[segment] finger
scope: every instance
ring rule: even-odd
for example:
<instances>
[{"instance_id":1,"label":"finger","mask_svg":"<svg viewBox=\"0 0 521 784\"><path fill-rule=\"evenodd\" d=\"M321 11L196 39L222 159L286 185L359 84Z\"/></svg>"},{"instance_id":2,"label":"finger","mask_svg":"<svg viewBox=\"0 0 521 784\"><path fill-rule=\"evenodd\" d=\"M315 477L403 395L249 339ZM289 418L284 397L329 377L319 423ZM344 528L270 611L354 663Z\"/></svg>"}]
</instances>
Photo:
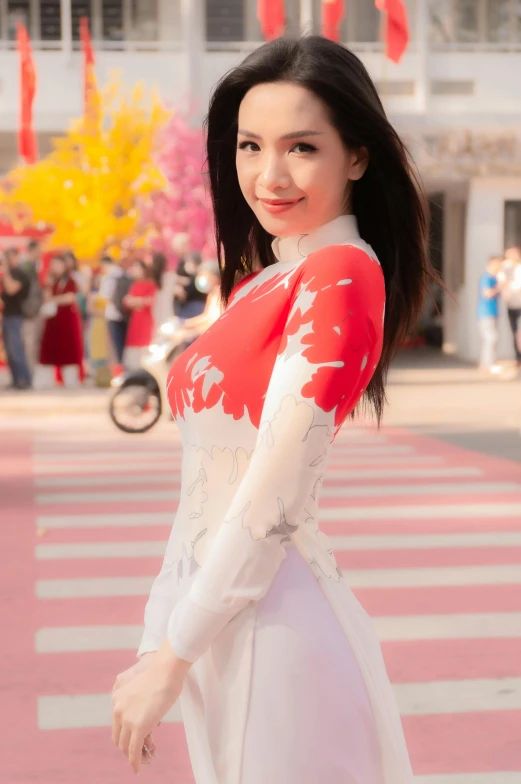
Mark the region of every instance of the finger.
<instances>
[{"instance_id":1,"label":"finger","mask_svg":"<svg viewBox=\"0 0 521 784\"><path fill-rule=\"evenodd\" d=\"M129 762L135 773L139 772L141 764L143 745L143 737L141 733L135 730L132 734L130 741L128 755Z\"/></svg>"},{"instance_id":2,"label":"finger","mask_svg":"<svg viewBox=\"0 0 521 784\"><path fill-rule=\"evenodd\" d=\"M119 744L119 740L122 728L120 715L117 711L113 710L112 738L115 745L118 746Z\"/></svg>"},{"instance_id":3,"label":"finger","mask_svg":"<svg viewBox=\"0 0 521 784\"><path fill-rule=\"evenodd\" d=\"M124 755L128 757L130 743L132 734L131 729L124 726L121 731L119 740L118 747L123 753Z\"/></svg>"},{"instance_id":4,"label":"finger","mask_svg":"<svg viewBox=\"0 0 521 784\"><path fill-rule=\"evenodd\" d=\"M151 733L145 738L144 743L144 747L147 746L145 747L149 750L151 757L157 756L156 755L156 745L152 738L152 737Z\"/></svg>"},{"instance_id":5,"label":"finger","mask_svg":"<svg viewBox=\"0 0 521 784\"><path fill-rule=\"evenodd\" d=\"M145 765L150 765L152 760L152 753L147 749L143 748L142 750L141 759L141 763Z\"/></svg>"}]
</instances>

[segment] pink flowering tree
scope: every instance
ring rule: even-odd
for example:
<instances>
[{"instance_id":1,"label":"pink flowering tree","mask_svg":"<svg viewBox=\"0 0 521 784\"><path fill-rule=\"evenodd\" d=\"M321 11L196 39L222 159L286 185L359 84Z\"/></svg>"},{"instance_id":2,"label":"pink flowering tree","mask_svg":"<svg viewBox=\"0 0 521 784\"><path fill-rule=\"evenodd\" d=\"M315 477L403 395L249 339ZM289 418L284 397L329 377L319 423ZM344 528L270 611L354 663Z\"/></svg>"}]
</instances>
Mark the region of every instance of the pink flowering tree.
<instances>
[{"instance_id":1,"label":"pink flowering tree","mask_svg":"<svg viewBox=\"0 0 521 784\"><path fill-rule=\"evenodd\" d=\"M155 160L166 180L165 188L148 196L140 202L141 225L149 231L151 248L165 254L170 267L175 267L178 259L173 247L173 240L178 233L185 233L189 235L192 249L201 253L204 258L216 258L215 243L213 229L213 212L204 167L205 155L203 130L199 127L191 127L186 114L179 110L175 110L165 128L157 137Z\"/></svg>"}]
</instances>

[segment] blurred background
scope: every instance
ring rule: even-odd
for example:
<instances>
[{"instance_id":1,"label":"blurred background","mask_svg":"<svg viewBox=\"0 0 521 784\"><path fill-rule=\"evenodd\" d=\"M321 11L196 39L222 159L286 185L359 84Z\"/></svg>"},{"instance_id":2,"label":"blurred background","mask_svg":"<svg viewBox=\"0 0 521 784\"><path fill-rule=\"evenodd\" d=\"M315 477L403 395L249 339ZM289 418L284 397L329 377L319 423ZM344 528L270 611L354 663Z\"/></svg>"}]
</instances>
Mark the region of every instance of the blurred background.
<instances>
[{"instance_id":1,"label":"blurred background","mask_svg":"<svg viewBox=\"0 0 521 784\"><path fill-rule=\"evenodd\" d=\"M211 208L205 188L202 122L215 81L267 38L311 32L335 38L358 54L373 78L387 112L417 164L430 204L430 254L446 288L433 285L420 320L391 367L383 429L362 418L346 426L334 450L323 527L358 598L375 620L391 680L395 688L418 784L521 784L521 48L521 0L111 0L0 0L0 271L2 338L0 345L0 624L3 634L0 668L0 784L123 783L132 776L110 739L110 691L116 675L133 664L150 584L159 569L179 498L181 444L164 395L166 374L175 357L220 315ZM193 784L180 713L176 708L156 733L160 759L143 774L155 782Z\"/></svg>"},{"instance_id":2,"label":"blurred background","mask_svg":"<svg viewBox=\"0 0 521 784\"><path fill-rule=\"evenodd\" d=\"M375 81L389 115L408 142L422 173L433 210L433 259L451 290L457 293L458 305L449 297L444 298L441 331L434 339L442 341L446 350L468 360L478 360L479 336L474 328L476 287L487 257L521 241L521 173L519 72L521 53L521 10L517 0L408 0L410 42L398 65L385 57L381 35L382 15L371 0L349 0L339 31L340 38L359 55ZM40 155L49 151L52 138L66 130L72 117L82 115L80 19L87 16L96 53L96 71L99 84L107 83L115 70L129 87L140 81L158 89L163 100L174 104L190 96L200 117L217 77L235 64L263 39L255 0L89 0L45 0L1 0L0 9L0 171L7 172L17 159L16 131L18 126L19 87L16 42L17 22L23 21L31 38L38 83L34 104L34 123ZM316 32L321 30L321 0L285 0L286 33L296 35L301 27ZM508 355L511 338L505 321L502 326L499 352Z\"/></svg>"}]
</instances>

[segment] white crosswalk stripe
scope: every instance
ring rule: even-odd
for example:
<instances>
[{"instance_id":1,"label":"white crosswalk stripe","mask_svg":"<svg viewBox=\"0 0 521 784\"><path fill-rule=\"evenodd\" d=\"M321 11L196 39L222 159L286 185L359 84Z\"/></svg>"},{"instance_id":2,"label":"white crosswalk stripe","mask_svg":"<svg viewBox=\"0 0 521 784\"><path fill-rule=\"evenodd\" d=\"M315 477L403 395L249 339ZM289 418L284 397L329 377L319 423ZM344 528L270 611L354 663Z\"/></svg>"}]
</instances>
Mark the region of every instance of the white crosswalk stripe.
<instances>
[{"instance_id":1,"label":"white crosswalk stripe","mask_svg":"<svg viewBox=\"0 0 521 784\"><path fill-rule=\"evenodd\" d=\"M455 639L521 639L521 613L509 613L425 616L381 617L374 620L380 641ZM103 626L52 627L39 629L35 636L35 650L40 653L57 653L87 651L134 650L138 647L142 632L142 626L107 625Z\"/></svg>"},{"instance_id":2,"label":"white crosswalk stripe","mask_svg":"<svg viewBox=\"0 0 521 784\"><path fill-rule=\"evenodd\" d=\"M430 534L408 535L402 534L384 536L380 535L358 536L329 536L334 551L385 550L429 550L435 548L463 548L476 547L480 548L521 547L521 531L492 533ZM40 544L35 547L35 558L40 559L69 559L114 558L135 558L164 556L167 539L158 541L74 543L56 544Z\"/></svg>"},{"instance_id":3,"label":"white crosswalk stripe","mask_svg":"<svg viewBox=\"0 0 521 784\"><path fill-rule=\"evenodd\" d=\"M466 467L438 468L371 469L328 472L324 485L327 490L331 480L340 479L350 483L355 481L396 478L400 479L425 478L433 479L441 478L476 477L482 476L482 471L475 467ZM39 488L56 487L95 487L119 485L123 486L136 484L136 477L128 474L112 474L108 476L48 477L36 477L35 486ZM179 473L174 470L168 473L144 474L138 479L141 485L156 485L179 483L180 479Z\"/></svg>"},{"instance_id":4,"label":"white crosswalk stripe","mask_svg":"<svg viewBox=\"0 0 521 784\"><path fill-rule=\"evenodd\" d=\"M521 708L521 678L506 678L500 681L482 681L444 682L394 685L394 689L402 716L415 715L451 714L494 710L517 710ZM103 694L79 695L41 696L38 700L38 727L43 730L100 727L112 726L111 695ZM181 714L179 703L164 718L164 722L181 721Z\"/></svg>"},{"instance_id":5,"label":"white crosswalk stripe","mask_svg":"<svg viewBox=\"0 0 521 784\"><path fill-rule=\"evenodd\" d=\"M521 492L521 484L516 482L434 483L428 485L424 484L412 485L400 484L373 486L364 485L356 487L346 485L342 487L323 486L321 497L325 499L332 497L353 498L370 498L395 496L453 495L515 493ZM105 503L141 501L173 501L179 499L179 489L163 490L128 490L116 492L99 491L94 494L90 492L55 492L37 493L35 502L40 505L87 503Z\"/></svg>"},{"instance_id":6,"label":"white crosswalk stripe","mask_svg":"<svg viewBox=\"0 0 521 784\"><path fill-rule=\"evenodd\" d=\"M403 569L376 569L344 570L344 575L351 588L431 587L473 585L521 585L521 564L494 566L471 566L436 568L432 567ZM153 579L153 575L149 577L78 578L47 580L39 580L36 584L36 595L40 598L64 598L130 596L148 595Z\"/></svg>"},{"instance_id":7,"label":"white crosswalk stripe","mask_svg":"<svg viewBox=\"0 0 521 784\"><path fill-rule=\"evenodd\" d=\"M42 696L38 698L38 726L40 730L61 730L79 728L112 727L112 702L110 694L76 695ZM179 701L162 720L166 723L182 721Z\"/></svg>"}]
</instances>

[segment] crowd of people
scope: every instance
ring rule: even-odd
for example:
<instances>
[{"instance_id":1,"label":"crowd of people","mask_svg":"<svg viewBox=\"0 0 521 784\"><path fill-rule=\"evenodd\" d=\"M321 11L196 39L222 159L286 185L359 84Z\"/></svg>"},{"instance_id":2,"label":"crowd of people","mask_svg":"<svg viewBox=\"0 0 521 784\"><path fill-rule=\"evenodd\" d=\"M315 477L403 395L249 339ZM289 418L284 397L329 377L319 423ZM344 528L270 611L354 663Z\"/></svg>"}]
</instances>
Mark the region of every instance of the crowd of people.
<instances>
[{"instance_id":1,"label":"crowd of people","mask_svg":"<svg viewBox=\"0 0 521 784\"><path fill-rule=\"evenodd\" d=\"M488 373L501 373L503 369L497 362L497 349L499 338L500 301L504 302L512 335L515 360L517 367L521 369L521 248L514 246L507 249L504 254L491 256L479 281L478 304L477 313L481 342L479 366L482 371Z\"/></svg>"},{"instance_id":2,"label":"crowd of people","mask_svg":"<svg viewBox=\"0 0 521 784\"><path fill-rule=\"evenodd\" d=\"M139 367L142 354L151 342L155 329L175 315L182 319L197 317L205 310L208 293L198 287L199 274L206 268L215 286L218 281L216 262L202 262L199 254L191 251L188 235L178 234L174 242L174 250L180 260L176 271L167 269L166 258L160 253L129 251L117 263L108 254L102 257L97 268L86 265L81 267L72 251L55 253L44 271L42 247L37 240L30 240L22 253L17 247L6 248L0 255L0 271L2 335L6 358L11 374L11 388L19 390L31 388L44 389L60 384L71 388L80 386L87 376L93 376L98 384L107 385L112 375L122 369L132 370Z\"/></svg>"},{"instance_id":3,"label":"crowd of people","mask_svg":"<svg viewBox=\"0 0 521 784\"><path fill-rule=\"evenodd\" d=\"M142 354L150 344L155 329L174 315L182 319L198 317L205 309L208 294L197 286L198 275L207 265L215 286L219 280L214 264L202 263L199 254L191 251L188 235L178 234L174 241L174 250L180 260L176 270L169 270L163 254L129 251L118 263L108 255L103 256L97 269L90 266L80 267L72 250L55 254L44 272L42 247L38 240L30 240L23 252L15 247L8 247L0 254L1 318L4 350L11 375L11 387L15 389L50 388L57 384L77 388L90 374L102 385L108 383L112 374L122 368L132 370L139 367ZM479 281L477 314L481 341L479 368L486 373L502 373L503 367L497 363L500 303L504 302L512 335L516 365L521 369L521 248L509 247L504 254L491 256Z\"/></svg>"}]
</instances>

